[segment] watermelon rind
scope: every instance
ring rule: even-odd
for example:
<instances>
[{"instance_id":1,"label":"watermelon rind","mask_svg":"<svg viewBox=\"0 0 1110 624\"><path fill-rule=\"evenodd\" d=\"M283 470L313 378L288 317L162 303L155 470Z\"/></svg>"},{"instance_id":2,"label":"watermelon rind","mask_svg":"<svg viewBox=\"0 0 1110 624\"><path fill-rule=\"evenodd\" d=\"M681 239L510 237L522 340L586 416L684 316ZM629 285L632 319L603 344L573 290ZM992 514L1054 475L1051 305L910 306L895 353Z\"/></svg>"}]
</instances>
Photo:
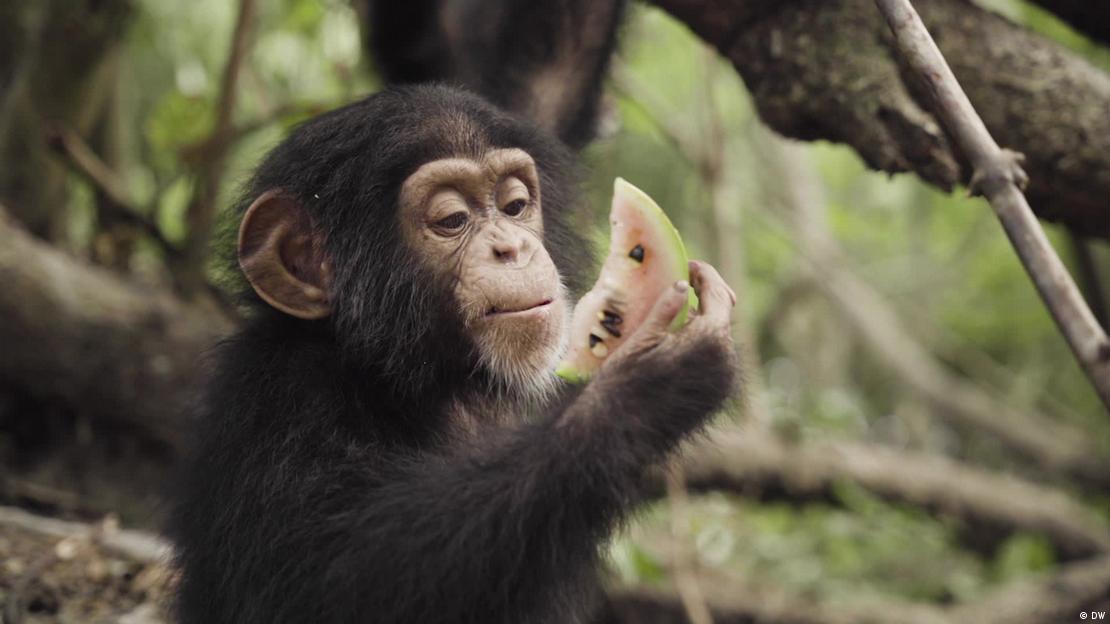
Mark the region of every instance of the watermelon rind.
<instances>
[{"instance_id":1,"label":"watermelon rind","mask_svg":"<svg viewBox=\"0 0 1110 624\"><path fill-rule=\"evenodd\" d=\"M618 177L614 180L613 205L617 205L619 200L627 201L639 213L647 227L658 234L662 248L674 257L671 269L677 279L689 279L688 256L680 234L661 207L646 193L622 178ZM564 361L555 371L556 375L571 383L579 384L588 381L593 371L582 370L570 361ZM671 326L672 329L679 329L688 321L690 308L697 306L697 298L692 288L688 292L687 303L677 315ZM610 236L610 245L614 244Z\"/></svg>"},{"instance_id":2,"label":"watermelon rind","mask_svg":"<svg viewBox=\"0 0 1110 624\"><path fill-rule=\"evenodd\" d=\"M679 232L663 210L647 193L620 177L614 180L614 197L623 195L630 198L654 229L665 235L664 239L670 249L676 251L676 260L673 269L677 275L683 275L688 280L688 256ZM688 303L678 314L672 324L672 329L680 328L686 323L690 309L696 309L697 298L692 288L688 292Z\"/></svg>"}]
</instances>

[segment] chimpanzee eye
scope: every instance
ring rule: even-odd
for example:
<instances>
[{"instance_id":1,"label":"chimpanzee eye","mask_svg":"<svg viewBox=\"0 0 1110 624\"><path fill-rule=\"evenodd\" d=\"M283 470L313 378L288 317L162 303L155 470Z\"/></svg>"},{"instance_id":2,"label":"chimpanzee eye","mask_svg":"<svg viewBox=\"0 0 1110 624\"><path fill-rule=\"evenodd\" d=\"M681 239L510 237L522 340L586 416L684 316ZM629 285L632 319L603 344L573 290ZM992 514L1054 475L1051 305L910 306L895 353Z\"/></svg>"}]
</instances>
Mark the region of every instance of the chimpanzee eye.
<instances>
[{"instance_id":1,"label":"chimpanzee eye","mask_svg":"<svg viewBox=\"0 0 1110 624\"><path fill-rule=\"evenodd\" d=\"M455 212L440 220L435 222L435 226L441 230L450 231L457 230L465 226L468 221L468 216L466 212Z\"/></svg>"},{"instance_id":2,"label":"chimpanzee eye","mask_svg":"<svg viewBox=\"0 0 1110 624\"><path fill-rule=\"evenodd\" d=\"M517 216L523 212L528 205L528 201L525 199L517 199L505 205L502 210L507 216Z\"/></svg>"}]
</instances>

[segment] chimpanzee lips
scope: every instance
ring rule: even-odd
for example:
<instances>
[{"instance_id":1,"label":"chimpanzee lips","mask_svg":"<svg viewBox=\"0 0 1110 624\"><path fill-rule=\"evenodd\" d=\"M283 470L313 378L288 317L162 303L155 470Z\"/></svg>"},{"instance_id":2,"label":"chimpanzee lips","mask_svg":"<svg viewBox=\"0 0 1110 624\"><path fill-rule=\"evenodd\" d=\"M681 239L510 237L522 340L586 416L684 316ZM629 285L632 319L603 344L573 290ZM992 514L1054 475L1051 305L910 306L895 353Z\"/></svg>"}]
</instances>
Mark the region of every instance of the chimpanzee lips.
<instances>
[{"instance_id":1,"label":"chimpanzee lips","mask_svg":"<svg viewBox=\"0 0 1110 624\"><path fill-rule=\"evenodd\" d=\"M551 304L554 301L551 299L544 299L529 305L519 306L504 306L506 307L493 306L487 311L486 316L494 316L509 315L527 312L538 309Z\"/></svg>"}]
</instances>

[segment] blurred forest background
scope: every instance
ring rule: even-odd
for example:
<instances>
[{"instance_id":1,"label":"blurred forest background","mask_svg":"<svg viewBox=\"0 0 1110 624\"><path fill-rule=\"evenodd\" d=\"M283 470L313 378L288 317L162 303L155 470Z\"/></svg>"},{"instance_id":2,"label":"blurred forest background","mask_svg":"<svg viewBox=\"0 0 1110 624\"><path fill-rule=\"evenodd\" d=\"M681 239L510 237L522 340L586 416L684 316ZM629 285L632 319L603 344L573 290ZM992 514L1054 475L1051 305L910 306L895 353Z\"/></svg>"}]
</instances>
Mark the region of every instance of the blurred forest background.
<instances>
[{"instance_id":1,"label":"blurred forest background","mask_svg":"<svg viewBox=\"0 0 1110 624\"><path fill-rule=\"evenodd\" d=\"M715 263L740 295L735 330L745 349L746 398L706 442L690 450L682 475L612 546L612 599L653 608L655 621L866 622L1077 622L1081 611L1110 601L1110 419L1043 305L986 202L915 161L893 177L882 153L868 153L869 135L834 112L823 123L812 83L783 85L815 103L807 125L775 119L752 95L770 89L662 9L637 3L630 10L609 79L601 136L583 151L593 227L602 245L611 183L617 174L644 188L671 214L695 255ZM259 158L297 122L381 88L358 5L340 0L277 0L257 3L246 17L231 0L7 1L0 8L0 455L0 600L4 622L155 621L166 577L157 560L158 494L180 441L177 410L200 374L200 356L237 318L207 253L211 229ZM1052 241L1104 321L1110 264L1104 237L1110 230L1110 45L1110 12L1083 35L1041 7L1017 0L978 1L1005 28L1021 29L1092 77L1070 94L1089 108L1032 119L1017 106L993 114L973 72L988 73L1016 94L1064 89L1037 64L1024 73L973 58L949 58L993 132L1079 119L1076 143L1095 142L1104 166L1061 183L1072 196L1037 189L1038 163L1067 161L1072 152L1035 153L1035 131L998 137L1033 160L1031 199ZM850 48L868 49L863 40L822 48L820 18L811 37L827 62L853 64ZM825 104L884 87L875 79L826 96ZM782 131L813 142L787 141L763 122Z\"/></svg>"}]
</instances>

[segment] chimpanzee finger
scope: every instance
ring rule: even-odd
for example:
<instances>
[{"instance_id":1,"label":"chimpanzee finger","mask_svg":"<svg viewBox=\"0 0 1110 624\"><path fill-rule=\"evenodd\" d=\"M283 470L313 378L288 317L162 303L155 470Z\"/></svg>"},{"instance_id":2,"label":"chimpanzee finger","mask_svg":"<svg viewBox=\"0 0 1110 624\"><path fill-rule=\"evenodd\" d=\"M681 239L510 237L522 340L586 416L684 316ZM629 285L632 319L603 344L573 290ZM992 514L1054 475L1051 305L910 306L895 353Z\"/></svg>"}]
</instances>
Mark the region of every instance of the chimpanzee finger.
<instances>
[{"instance_id":1,"label":"chimpanzee finger","mask_svg":"<svg viewBox=\"0 0 1110 624\"><path fill-rule=\"evenodd\" d=\"M686 301L690 284L684 280L673 283L672 288L667 288L659 297L638 332L644 335L663 335L668 332L671 325Z\"/></svg>"},{"instance_id":2,"label":"chimpanzee finger","mask_svg":"<svg viewBox=\"0 0 1110 624\"><path fill-rule=\"evenodd\" d=\"M715 268L707 263L699 261L690 261L689 266L691 282L699 299L699 316L704 317L710 324L729 323L731 310L735 303L735 296Z\"/></svg>"}]
</instances>

